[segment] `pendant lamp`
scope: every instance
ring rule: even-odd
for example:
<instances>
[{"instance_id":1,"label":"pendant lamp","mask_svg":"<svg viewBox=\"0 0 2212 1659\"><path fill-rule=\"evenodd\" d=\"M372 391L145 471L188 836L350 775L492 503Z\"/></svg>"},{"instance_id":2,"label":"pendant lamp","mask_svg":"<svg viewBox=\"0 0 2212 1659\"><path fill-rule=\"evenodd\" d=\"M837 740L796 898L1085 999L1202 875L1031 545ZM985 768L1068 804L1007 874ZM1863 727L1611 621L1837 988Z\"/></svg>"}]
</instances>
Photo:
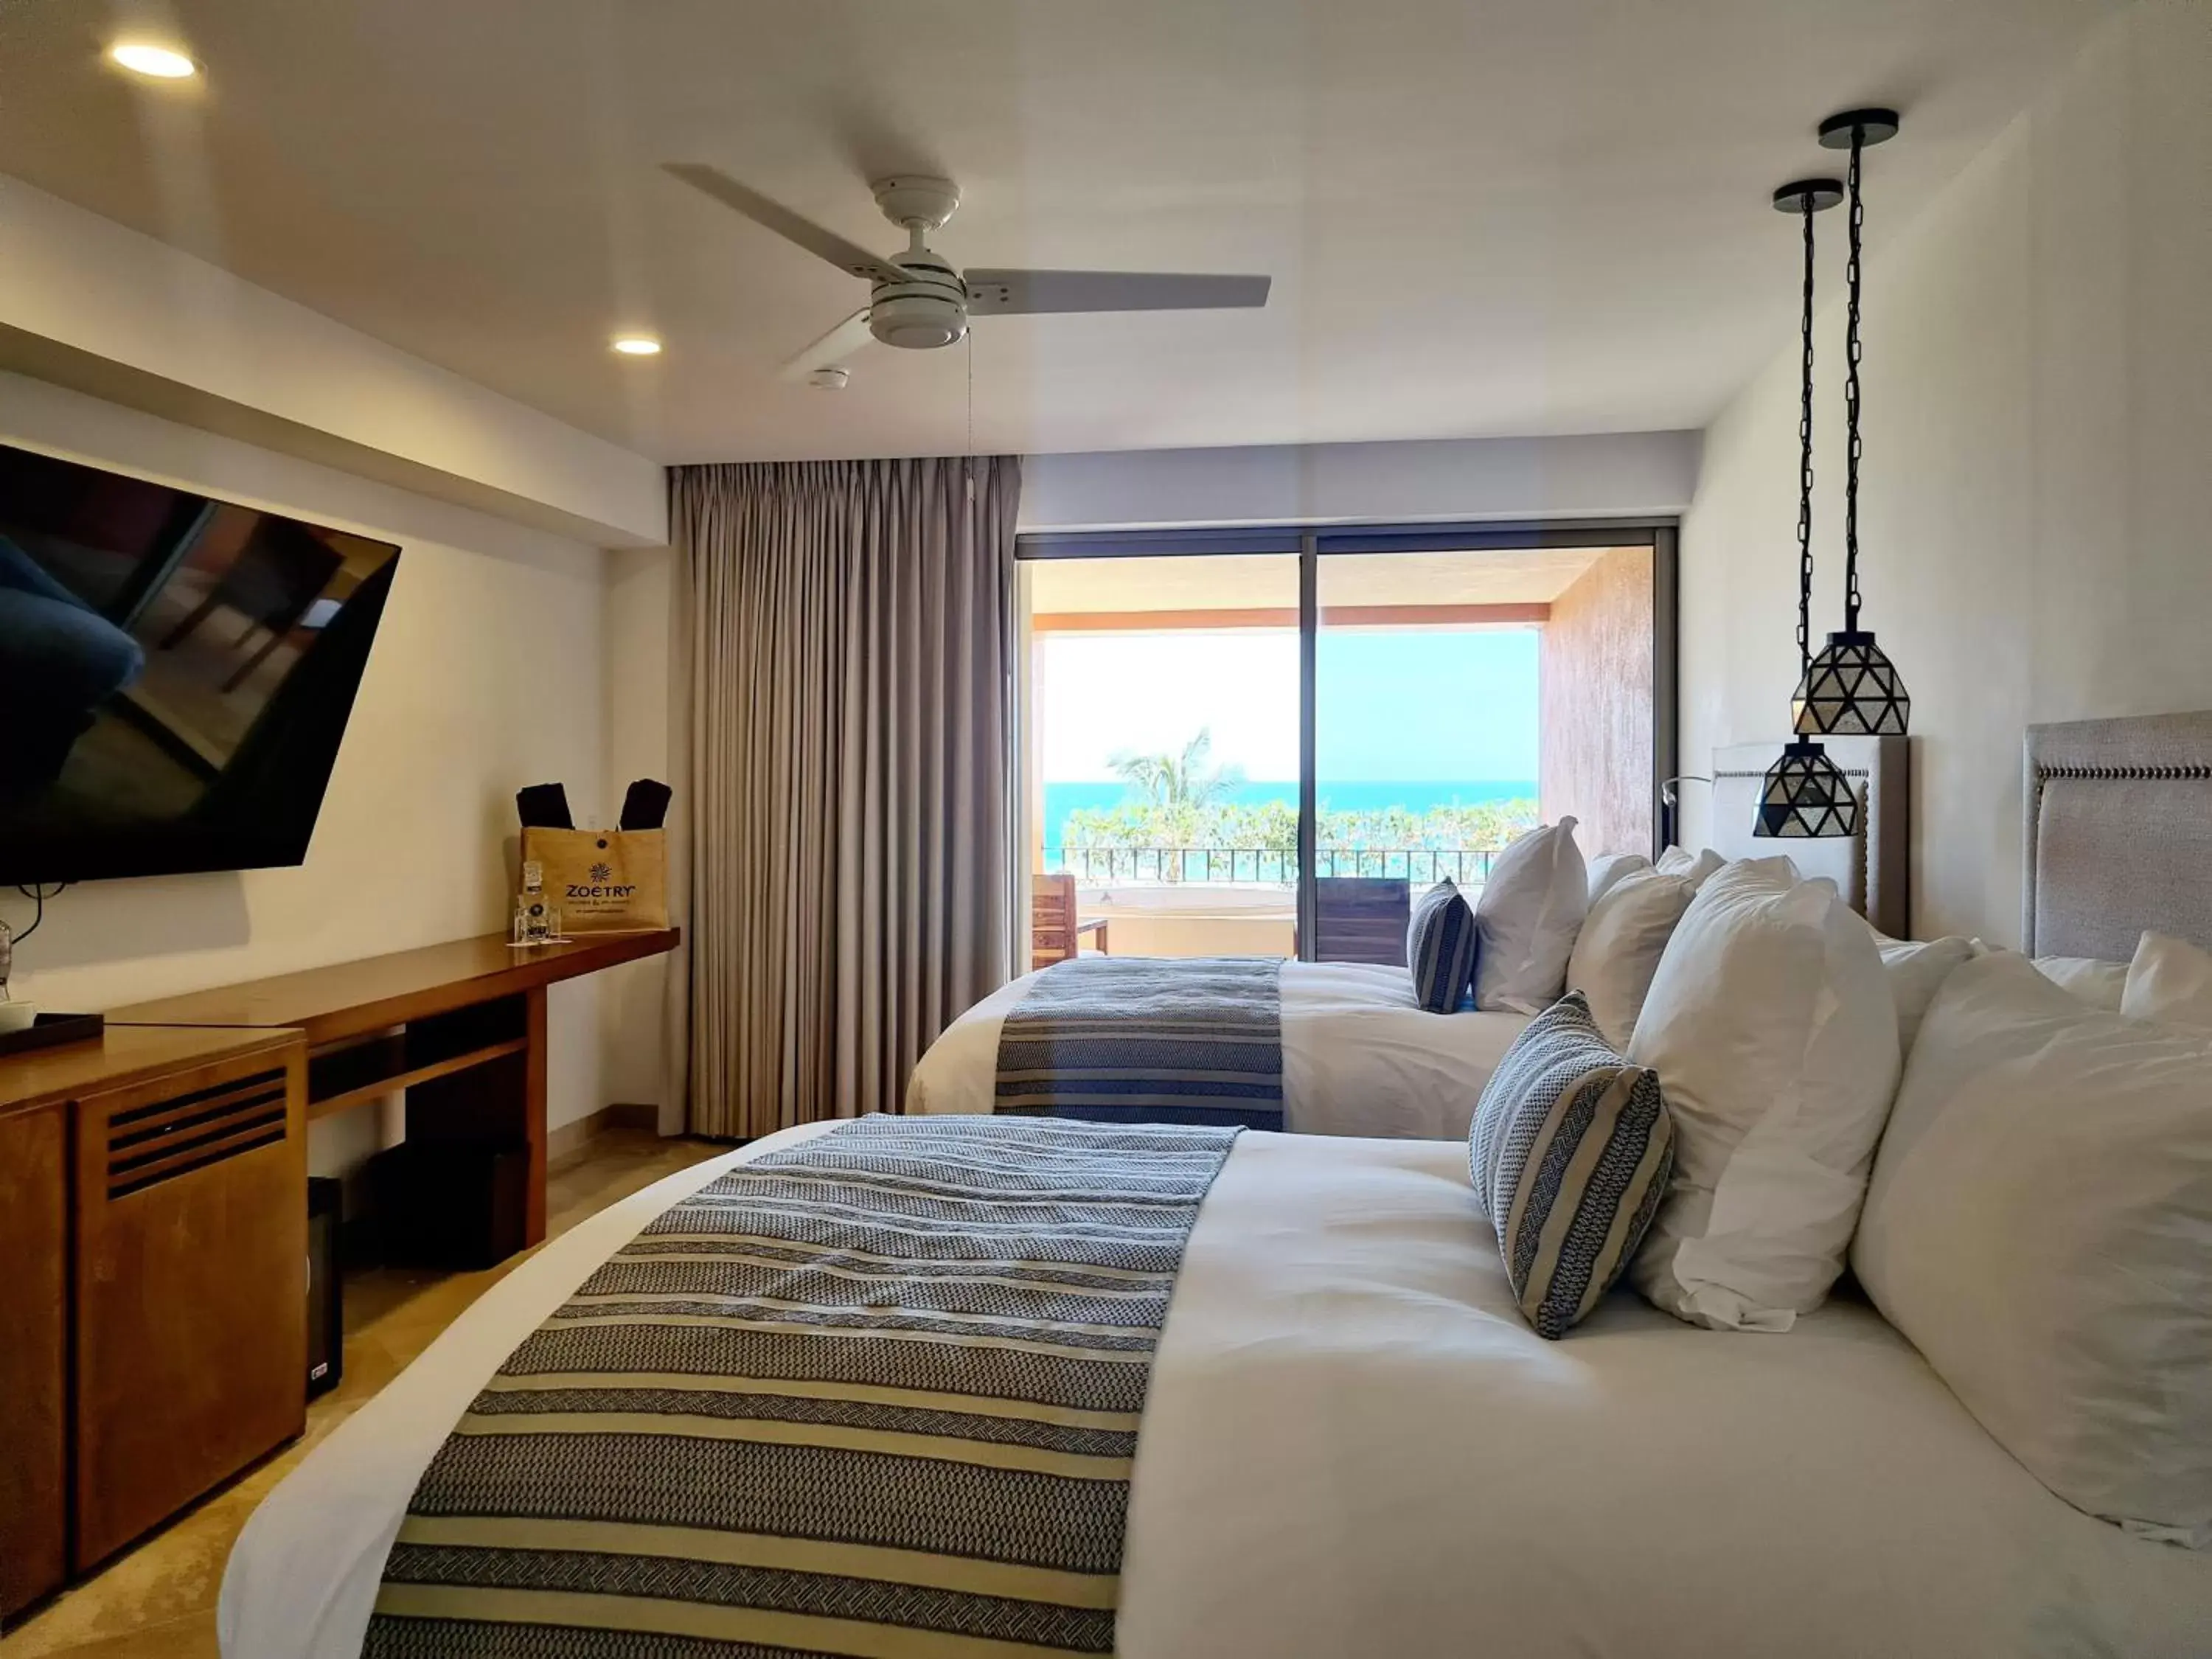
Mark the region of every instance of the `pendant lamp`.
<instances>
[{"instance_id":1,"label":"pendant lamp","mask_svg":"<svg viewBox=\"0 0 2212 1659\"><path fill-rule=\"evenodd\" d=\"M1817 742L1806 738L1801 719L1799 740L1790 744L1764 776L1753 834L1764 838L1845 838L1856 832L1859 804L1849 781ZM1778 210L1798 214L1802 224L1802 349L1798 543L1800 600L1796 635L1801 660L1801 682L1811 674L1810 618L1812 579L1811 509L1814 482L1813 410L1814 259L1814 215L1839 204L1844 188L1835 179L1799 179L1776 191L1773 199Z\"/></svg>"},{"instance_id":2,"label":"pendant lamp","mask_svg":"<svg viewBox=\"0 0 2212 1659\"><path fill-rule=\"evenodd\" d=\"M1826 148L1848 149L1849 234L1846 369L1845 593L1844 625L1808 663L1795 698L1795 729L1801 736L1856 734L1905 735L1909 723L1910 699L1897 669L1881 648L1873 632L1860 627L1861 595L1858 572L1857 501L1861 455L1861 356L1863 202L1861 186L1863 150L1896 136L1899 118L1893 109L1860 109L1840 113L1820 125L1819 140Z\"/></svg>"}]
</instances>

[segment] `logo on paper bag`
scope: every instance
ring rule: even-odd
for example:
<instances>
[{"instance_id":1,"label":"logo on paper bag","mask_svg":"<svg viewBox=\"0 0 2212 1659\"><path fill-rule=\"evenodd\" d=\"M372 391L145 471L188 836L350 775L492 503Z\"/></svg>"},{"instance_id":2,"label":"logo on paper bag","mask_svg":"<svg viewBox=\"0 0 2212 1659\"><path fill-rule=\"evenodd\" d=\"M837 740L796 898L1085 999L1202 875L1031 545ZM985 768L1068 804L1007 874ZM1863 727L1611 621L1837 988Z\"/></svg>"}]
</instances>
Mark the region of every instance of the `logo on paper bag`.
<instances>
[{"instance_id":1,"label":"logo on paper bag","mask_svg":"<svg viewBox=\"0 0 2212 1659\"><path fill-rule=\"evenodd\" d=\"M586 912L619 910L634 896L637 890L635 884L615 884L613 866L608 861L599 861L587 866L584 882L568 884L567 891L571 904L580 904Z\"/></svg>"}]
</instances>

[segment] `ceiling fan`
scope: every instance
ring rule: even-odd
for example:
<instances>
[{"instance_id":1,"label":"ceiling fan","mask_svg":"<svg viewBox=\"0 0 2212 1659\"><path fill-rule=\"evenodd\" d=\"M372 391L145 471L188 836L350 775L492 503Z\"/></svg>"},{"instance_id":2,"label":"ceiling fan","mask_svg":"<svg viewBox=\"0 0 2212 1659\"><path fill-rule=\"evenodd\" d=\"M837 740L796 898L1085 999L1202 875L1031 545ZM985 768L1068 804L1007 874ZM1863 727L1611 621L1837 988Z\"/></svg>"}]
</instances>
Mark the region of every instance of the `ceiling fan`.
<instances>
[{"instance_id":1,"label":"ceiling fan","mask_svg":"<svg viewBox=\"0 0 2212 1659\"><path fill-rule=\"evenodd\" d=\"M787 362L780 372L783 380L805 380L842 362L872 338L892 347L922 349L946 347L965 337L970 317L994 314L1258 307L1265 305L1272 280L1268 276L1181 274L1079 270L958 270L927 246L927 236L945 224L961 202L957 185L942 178L903 174L874 181L872 187L884 216L909 234L906 251L882 258L703 163L669 162L665 171L872 286L869 302Z\"/></svg>"}]
</instances>

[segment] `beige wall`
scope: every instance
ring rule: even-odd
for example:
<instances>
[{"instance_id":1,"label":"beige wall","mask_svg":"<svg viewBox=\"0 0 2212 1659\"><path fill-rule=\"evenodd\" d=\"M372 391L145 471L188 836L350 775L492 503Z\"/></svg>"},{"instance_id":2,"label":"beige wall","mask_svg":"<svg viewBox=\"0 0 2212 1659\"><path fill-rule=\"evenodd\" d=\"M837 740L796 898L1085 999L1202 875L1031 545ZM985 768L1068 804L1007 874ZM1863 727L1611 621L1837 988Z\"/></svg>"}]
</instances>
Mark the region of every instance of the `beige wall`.
<instances>
[{"instance_id":1,"label":"beige wall","mask_svg":"<svg viewBox=\"0 0 2212 1659\"><path fill-rule=\"evenodd\" d=\"M1882 215L1880 151L1870 156L1863 559L1865 618L1900 665L1915 701L1915 931L2017 941L2021 907L2021 744L2030 722L2212 707L2212 6L2197 0L2144 0L2106 27L2003 137L1908 228ZM1681 713L1686 769L1728 741L1780 739L1794 682L1796 351L1791 343L1708 431L1699 488L1682 531ZM1820 343L1824 376L1816 630L1839 626L1840 322L1831 307ZM1840 290L1839 215L1822 220L1826 293ZM1793 243L1781 235L1772 261L1778 289L1794 285ZM1705 792L1686 793L1686 831L1704 830Z\"/></svg>"},{"instance_id":2,"label":"beige wall","mask_svg":"<svg viewBox=\"0 0 2212 1659\"><path fill-rule=\"evenodd\" d=\"M564 780L579 814L612 814L621 784L659 760L644 743L635 758L610 744L603 673L607 584L600 550L14 376L0 375L0 439L396 541L404 547L398 576L305 864L301 868L83 884L50 902L44 930L19 949L15 994L58 1008L93 1008L445 940L503 927L512 871L514 789L528 781ZM550 1118L557 1126L617 1097L639 1098L640 1079L657 1077L658 1036L602 1026L603 986L588 980L555 988ZM317 1125L316 1162L326 1166L374 1143L375 1114L363 1112ZM28 905L7 890L0 908L17 927L28 923Z\"/></svg>"},{"instance_id":3,"label":"beige wall","mask_svg":"<svg viewBox=\"0 0 2212 1659\"><path fill-rule=\"evenodd\" d=\"M1652 551L1647 548L1611 549L1553 602L1541 646L1540 785L1541 815L1551 823L1569 813L1577 817L1577 842L1587 855L1615 852L1649 853L1652 840Z\"/></svg>"}]
</instances>

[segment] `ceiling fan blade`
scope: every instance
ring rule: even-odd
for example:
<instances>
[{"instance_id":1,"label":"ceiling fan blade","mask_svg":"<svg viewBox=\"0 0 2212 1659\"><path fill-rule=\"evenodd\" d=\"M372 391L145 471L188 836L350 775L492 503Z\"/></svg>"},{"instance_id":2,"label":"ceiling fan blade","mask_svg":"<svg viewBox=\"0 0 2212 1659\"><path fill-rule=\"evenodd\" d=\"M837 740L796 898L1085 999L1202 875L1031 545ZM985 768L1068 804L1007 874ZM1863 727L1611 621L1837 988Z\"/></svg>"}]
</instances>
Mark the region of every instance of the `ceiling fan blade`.
<instances>
[{"instance_id":1,"label":"ceiling fan blade","mask_svg":"<svg viewBox=\"0 0 2212 1659\"><path fill-rule=\"evenodd\" d=\"M1220 275L1068 270L971 270L965 273L972 315L1218 308L1249 308L1265 306L1272 280L1268 276Z\"/></svg>"},{"instance_id":2,"label":"ceiling fan blade","mask_svg":"<svg viewBox=\"0 0 2212 1659\"><path fill-rule=\"evenodd\" d=\"M908 274L900 266L806 219L711 167L697 163L665 162L663 170L851 275L872 281L899 280Z\"/></svg>"},{"instance_id":3,"label":"ceiling fan blade","mask_svg":"<svg viewBox=\"0 0 2212 1659\"><path fill-rule=\"evenodd\" d=\"M817 369L839 365L873 339L868 328L869 307L862 307L788 360L778 371L779 380L801 383Z\"/></svg>"}]
</instances>

